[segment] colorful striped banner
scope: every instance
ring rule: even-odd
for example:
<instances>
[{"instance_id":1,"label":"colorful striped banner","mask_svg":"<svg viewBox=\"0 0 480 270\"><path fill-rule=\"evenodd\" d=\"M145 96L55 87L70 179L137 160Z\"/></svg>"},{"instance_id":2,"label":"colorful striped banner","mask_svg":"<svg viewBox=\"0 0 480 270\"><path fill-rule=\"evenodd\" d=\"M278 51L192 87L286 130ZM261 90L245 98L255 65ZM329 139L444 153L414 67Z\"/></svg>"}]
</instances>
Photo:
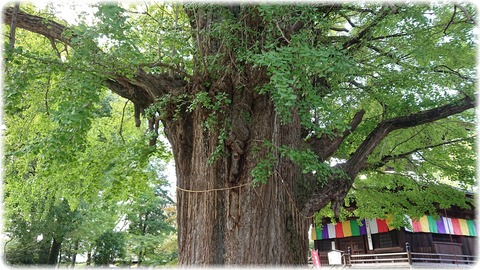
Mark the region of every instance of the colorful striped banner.
<instances>
[{"instance_id":1,"label":"colorful striped banner","mask_svg":"<svg viewBox=\"0 0 480 270\"><path fill-rule=\"evenodd\" d=\"M378 233L378 228L377 224L376 219L370 219L365 221L369 223L370 231L370 233L374 234Z\"/></svg>"},{"instance_id":2,"label":"colorful striped banner","mask_svg":"<svg viewBox=\"0 0 480 270\"><path fill-rule=\"evenodd\" d=\"M425 232L429 232L429 221L427 217L428 216L424 216L419 220L421 231Z\"/></svg>"},{"instance_id":3,"label":"colorful striped banner","mask_svg":"<svg viewBox=\"0 0 480 270\"><path fill-rule=\"evenodd\" d=\"M330 223L328 224L324 224L323 227L316 227L314 230L312 226L311 236L313 240L318 240L337 238L341 238L354 236L367 235L367 229L366 222L370 222L370 225L375 227L376 233L388 231L388 226L385 220L378 219L374 219L369 221L364 220L360 221L360 223L356 220L351 220L347 221L339 222L335 224Z\"/></svg>"},{"instance_id":4,"label":"colorful striped banner","mask_svg":"<svg viewBox=\"0 0 480 270\"><path fill-rule=\"evenodd\" d=\"M363 235L367 235L367 221L369 225L371 234L384 233L394 229L391 225L391 216L385 220L379 219L378 218L359 221L360 223L356 220L345 221L334 224L331 223L323 225L323 227L312 227L311 236L313 240L340 238ZM432 216L426 215L417 220L413 220L407 217L411 225L412 230L405 228L406 231L417 233L421 232L428 233L448 234L470 236L477 236L477 226L474 220L468 220L464 219L440 217L437 221Z\"/></svg>"},{"instance_id":5,"label":"colorful striped banner","mask_svg":"<svg viewBox=\"0 0 480 270\"><path fill-rule=\"evenodd\" d=\"M388 215L385 221L386 221L387 227L388 225L388 230L390 231L395 229L396 228L391 225L393 221L393 217L392 215Z\"/></svg>"},{"instance_id":6,"label":"colorful striped banner","mask_svg":"<svg viewBox=\"0 0 480 270\"><path fill-rule=\"evenodd\" d=\"M455 218L451 218L441 217L436 221L432 216L426 215L417 220L412 220L411 222L414 233L422 232L429 233L448 234L470 236L477 236L477 232L476 225L474 220L470 220Z\"/></svg>"},{"instance_id":7,"label":"colorful striped banner","mask_svg":"<svg viewBox=\"0 0 480 270\"><path fill-rule=\"evenodd\" d=\"M329 239L330 238L336 238L336 236L335 225L330 223L330 224L327 225L327 230ZM327 239L326 237L325 239Z\"/></svg>"},{"instance_id":8,"label":"colorful striped banner","mask_svg":"<svg viewBox=\"0 0 480 270\"><path fill-rule=\"evenodd\" d=\"M454 234L452 222L451 218L442 218L448 229L447 230L447 234Z\"/></svg>"},{"instance_id":9,"label":"colorful striped banner","mask_svg":"<svg viewBox=\"0 0 480 270\"><path fill-rule=\"evenodd\" d=\"M310 239L313 240L318 240L317 236L316 235L316 228L315 226L311 226L310 229Z\"/></svg>"},{"instance_id":10,"label":"colorful striped banner","mask_svg":"<svg viewBox=\"0 0 480 270\"><path fill-rule=\"evenodd\" d=\"M443 217L441 218L435 222L437 226L437 233L446 234L447 234L447 229L444 222L444 218Z\"/></svg>"},{"instance_id":11,"label":"colorful striped banner","mask_svg":"<svg viewBox=\"0 0 480 270\"><path fill-rule=\"evenodd\" d=\"M469 228L465 219L458 219L460 224L460 228L462 232L462 235L469 236Z\"/></svg>"},{"instance_id":12,"label":"colorful striped banner","mask_svg":"<svg viewBox=\"0 0 480 270\"><path fill-rule=\"evenodd\" d=\"M370 227L370 232L373 234L388 232L390 230L386 220L376 218L374 219L370 219L365 222L368 222Z\"/></svg>"},{"instance_id":13,"label":"colorful striped banner","mask_svg":"<svg viewBox=\"0 0 480 270\"><path fill-rule=\"evenodd\" d=\"M389 231L389 227L386 221L387 220L378 219L377 217L376 221L379 234L380 233L388 232Z\"/></svg>"},{"instance_id":14,"label":"colorful striped banner","mask_svg":"<svg viewBox=\"0 0 480 270\"><path fill-rule=\"evenodd\" d=\"M343 238L344 236L343 228L342 223L344 222L340 222L335 224L335 228L336 238Z\"/></svg>"},{"instance_id":15,"label":"colorful striped banner","mask_svg":"<svg viewBox=\"0 0 480 270\"><path fill-rule=\"evenodd\" d=\"M462 235L462 230L461 232L460 224L458 219L451 219L451 222L453 227L453 231L455 235Z\"/></svg>"},{"instance_id":16,"label":"colorful striped banner","mask_svg":"<svg viewBox=\"0 0 480 270\"><path fill-rule=\"evenodd\" d=\"M476 226L473 220L467 220L467 224L469 232L469 235L472 236L477 236Z\"/></svg>"},{"instance_id":17,"label":"colorful striped banner","mask_svg":"<svg viewBox=\"0 0 480 270\"><path fill-rule=\"evenodd\" d=\"M352 230L350 222L341 222L341 228L343 232L343 236L346 237L351 237L352 235Z\"/></svg>"},{"instance_id":18,"label":"colorful striped banner","mask_svg":"<svg viewBox=\"0 0 480 270\"><path fill-rule=\"evenodd\" d=\"M435 219L432 219L434 218L430 216L426 216L427 218L427 222L429 226L428 228L430 232L434 233L438 233L438 227Z\"/></svg>"}]
</instances>

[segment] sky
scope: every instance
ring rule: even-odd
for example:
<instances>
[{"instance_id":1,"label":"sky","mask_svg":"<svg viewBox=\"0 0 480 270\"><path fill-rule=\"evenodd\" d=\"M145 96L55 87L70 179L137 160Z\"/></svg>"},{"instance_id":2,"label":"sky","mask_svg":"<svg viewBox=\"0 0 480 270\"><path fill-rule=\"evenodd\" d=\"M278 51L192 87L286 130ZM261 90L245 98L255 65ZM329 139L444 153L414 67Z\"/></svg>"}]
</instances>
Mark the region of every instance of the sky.
<instances>
[{"instance_id":1,"label":"sky","mask_svg":"<svg viewBox=\"0 0 480 270\"><path fill-rule=\"evenodd\" d=\"M79 13L83 11L86 12L91 12L92 9L88 6L92 3L96 3L97 1L86 0L78 1L65 1L61 0L49 1L42 0L38 1L34 0L36 1L31 1L33 4L42 9L42 8L46 7L49 3L54 5L56 11L58 11L57 16L65 20L69 24L75 24Z\"/></svg>"}]
</instances>

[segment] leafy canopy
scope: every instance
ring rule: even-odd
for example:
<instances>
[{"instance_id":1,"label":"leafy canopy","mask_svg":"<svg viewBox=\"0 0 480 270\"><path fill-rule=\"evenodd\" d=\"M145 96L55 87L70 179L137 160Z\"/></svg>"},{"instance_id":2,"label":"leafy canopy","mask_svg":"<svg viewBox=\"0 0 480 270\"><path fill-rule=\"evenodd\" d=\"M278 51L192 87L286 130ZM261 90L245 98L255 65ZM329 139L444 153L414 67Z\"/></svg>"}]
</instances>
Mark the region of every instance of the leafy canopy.
<instances>
[{"instance_id":1,"label":"leafy canopy","mask_svg":"<svg viewBox=\"0 0 480 270\"><path fill-rule=\"evenodd\" d=\"M333 172L331 167L349 159L369 133L382 121L449 104L465 96L473 97L475 93L475 25L471 22L477 13L473 5L463 5L461 12L452 4L420 4L404 3L397 5L361 4L345 3L321 13L316 5L250 5L241 7L259 15L265 25L262 33L253 32L223 6L212 6L210 11L223 19L205 31L212 40L220 40L224 49L215 54L202 55L202 49L193 47L191 24L186 13L177 5L119 5L108 3L96 5L96 18L92 24L81 23L71 28L72 42L82 44L72 51L61 52L59 59L48 40L19 30L13 59L6 66L9 72L5 80L7 136L18 136L15 147L7 147L7 159L17 155L30 156L17 164L24 173L36 166L33 159L45 168L40 174L53 186L67 188L83 183L54 176L55 171L68 172L74 162L80 160L87 163L87 150L98 143L86 140L105 107L106 89L101 84L113 73L132 79L139 70L148 74L172 73L172 67L186 73L227 74L235 66L238 72L248 65L266 69L269 79L268 83L256 87L258 93L270 96L283 123L287 123L295 110L299 113L302 126L308 131L305 139L337 136L350 128L351 120L358 111L365 110L363 121L327 160L321 160L311 151L280 146L277 152L302 166L304 173L316 175L321 184ZM466 205L453 187L466 191L475 186L474 112L466 111L452 117L412 128L396 130L384 139L369 156L347 199L360 200L358 216L382 215L387 212L418 213L433 210L433 201L446 207L451 204ZM224 92L212 97L201 93L194 95L184 94L174 97L165 94L147 113L153 114L168 105L174 106L176 113L185 108L190 112L206 108L212 112L205 124L208 130L220 125L223 131L214 154L222 155L230 123L218 121L216 117L232 101ZM124 177L133 185L136 177L123 169L142 167L146 159L136 159L151 154L139 144L130 143L125 154L102 152L98 146L93 147L104 160L114 160L108 169L99 169L109 179ZM277 157L268 156L252 172L257 184L270 178ZM299 21L305 21L307 26L288 36L283 30ZM221 60L228 51L234 51L236 56L231 66L226 66ZM371 193L380 196L398 195L397 200L371 200ZM90 178L86 182L98 192L102 183ZM109 189L115 194L121 193L119 186L112 184ZM385 168L394 168L395 174L385 174ZM405 198L417 198L415 205ZM211 81L204 81L205 86L209 88ZM185 8L196 8L197 3ZM68 192L56 197L66 197ZM13 123L22 123L15 128Z\"/></svg>"}]
</instances>

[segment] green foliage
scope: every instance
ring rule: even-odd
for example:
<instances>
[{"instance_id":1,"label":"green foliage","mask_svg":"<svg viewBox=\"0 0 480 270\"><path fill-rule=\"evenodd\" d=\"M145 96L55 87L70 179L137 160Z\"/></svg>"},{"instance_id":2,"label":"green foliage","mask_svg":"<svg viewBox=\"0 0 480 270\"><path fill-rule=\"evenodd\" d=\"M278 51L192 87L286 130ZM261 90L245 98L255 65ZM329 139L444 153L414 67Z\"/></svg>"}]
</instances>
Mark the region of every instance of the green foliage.
<instances>
[{"instance_id":1,"label":"green foliage","mask_svg":"<svg viewBox=\"0 0 480 270\"><path fill-rule=\"evenodd\" d=\"M157 99L155 102L145 109L145 116L150 117L157 115L162 119L166 119L170 117L175 120L177 120L179 114L185 105L188 104L188 95L183 94L175 96L170 94L166 94Z\"/></svg>"},{"instance_id":2,"label":"green foliage","mask_svg":"<svg viewBox=\"0 0 480 270\"><path fill-rule=\"evenodd\" d=\"M213 152L208 159L208 164L212 164L217 160L224 154L225 144L226 140L228 139L228 135L227 130L228 129L224 128L220 130L220 133L218 137L218 143Z\"/></svg>"},{"instance_id":3,"label":"green foliage","mask_svg":"<svg viewBox=\"0 0 480 270\"><path fill-rule=\"evenodd\" d=\"M278 35L278 25L293 24L299 20L313 20L316 25L315 30L305 29L292 36L287 46L275 46L275 44L260 53L250 55L248 59L256 66L262 66L267 68L270 82L259 89L260 93L270 93L275 104L276 110L284 122L290 120L291 110L299 110L302 122L307 128L320 133L330 132L335 129L342 130L346 128L346 123L342 121L344 115L332 115L332 111L338 110L343 104L331 100L338 100L342 97L341 86L342 82L353 78L358 72L355 62L340 48L336 45L324 44L314 41L319 38L318 33L321 30L337 24L331 17L320 18L315 15L315 8L304 5L298 5L293 8L289 6L260 6L259 9L266 22L273 22L271 26ZM317 116L325 122L320 126L312 124L312 110L316 110ZM323 84L311 82L314 77L322 80Z\"/></svg>"},{"instance_id":4,"label":"green foliage","mask_svg":"<svg viewBox=\"0 0 480 270\"><path fill-rule=\"evenodd\" d=\"M260 158L256 165L251 172L252 180L252 184L256 187L267 183L274 173L274 169L278 162L278 157L274 155L275 146L271 142L265 141L262 146L263 147L258 147L254 149L255 153L259 156L264 156Z\"/></svg>"},{"instance_id":5,"label":"green foliage","mask_svg":"<svg viewBox=\"0 0 480 270\"><path fill-rule=\"evenodd\" d=\"M6 212L5 219L6 234L10 239L6 245L6 262L13 265L20 264L47 264L51 252L52 240L62 241L66 237L67 237L74 231L79 229L79 224L82 223L82 217L79 211L70 211L67 201L63 201L55 205L51 202L47 202L40 200L26 217L23 212ZM44 204L52 204L49 206Z\"/></svg>"},{"instance_id":6,"label":"green foliage","mask_svg":"<svg viewBox=\"0 0 480 270\"><path fill-rule=\"evenodd\" d=\"M327 90L322 86L312 86L311 77L315 75L321 78L328 78L328 84L333 86L338 84L342 78L344 80L352 76L355 70L353 62L337 48L333 47L325 47L317 48L307 43L309 36L305 34L300 34L292 38L292 43L287 47L282 47L254 56L254 65L267 67L270 77L270 83L264 86L260 89L260 93L271 93L277 111L284 121L290 118L290 111L294 108L301 108L303 115L309 115L310 111L315 108L321 108L325 115L332 110L331 106L324 100L320 99L322 92L331 91L330 95L334 98L336 91ZM307 124L311 122L309 118L303 118L302 123ZM335 124L332 128L339 128ZM342 77L338 76L342 73Z\"/></svg>"},{"instance_id":7,"label":"green foliage","mask_svg":"<svg viewBox=\"0 0 480 270\"><path fill-rule=\"evenodd\" d=\"M262 184L266 184L268 181L272 176L274 172L274 168L277 162L278 162L276 158L271 154L267 154L267 156L259 160L259 161L255 167L251 172L252 178L253 176L252 184L256 187Z\"/></svg>"},{"instance_id":8,"label":"green foliage","mask_svg":"<svg viewBox=\"0 0 480 270\"><path fill-rule=\"evenodd\" d=\"M98 236L106 230L111 230L125 212L117 203L135 198L141 198L140 194L147 194L151 189L151 183L159 179L163 161L170 159L170 154L160 147L154 152L149 148L145 137L142 132L131 126L121 124L124 101L106 94L94 114L95 118L82 141L83 149L67 149L71 146L67 143L63 144L65 156L52 155L44 156L50 149L38 147L38 151L33 151L27 140L20 140L20 138L39 140L39 144L47 140L52 129L48 129L49 117L46 113L30 115L27 110L22 113L32 119L42 119L33 125L25 125L21 117L6 115L7 133L5 144L6 153L5 172L5 226L7 234L13 241L7 247L9 251L7 261L12 264L26 263L41 264L47 263L50 246L42 250L39 245L54 238L63 239L63 244L73 246L78 242L77 254L91 251ZM30 255L22 260L16 255L25 251L19 247L28 247ZM43 235L45 240L41 243L35 240L38 235ZM166 182L157 182L157 189L161 187ZM128 112L124 119L134 118Z\"/></svg>"},{"instance_id":9,"label":"green foliage","mask_svg":"<svg viewBox=\"0 0 480 270\"><path fill-rule=\"evenodd\" d=\"M274 173L274 169L278 162L278 158L281 157L287 158L299 166L303 174L313 174L316 178L319 184L322 185L326 182L328 178L335 177L344 177L343 171L337 168L331 167L331 165L325 162L321 162L318 158L318 156L309 149L305 150L299 150L286 146L281 146L275 147L271 142L265 141L263 147L266 153L265 157L261 158L251 172L253 179L252 181L255 187L262 184L266 184L268 180Z\"/></svg>"},{"instance_id":10,"label":"green foliage","mask_svg":"<svg viewBox=\"0 0 480 270\"><path fill-rule=\"evenodd\" d=\"M145 127L138 129L129 124L133 118L131 102L124 108L125 101L107 91L103 84L107 74L117 73L132 76L136 73L140 64L159 60L135 44L142 44L148 30L134 27L135 18L129 17L126 8L113 4L99 4L93 25L82 22L70 28L73 44L82 43L79 47L62 49L57 43L58 51L52 50L51 40L17 28L15 50L9 51L4 88L5 95L4 134L5 196L5 230L11 241L7 246L9 263L46 264L52 239L56 239L80 254L94 250L94 243L103 232L113 229L125 210L117 203L132 200L139 195L148 193L154 180L160 178L161 164L170 159L171 155L164 144L159 142L156 149L149 147ZM147 72L164 73L164 69L151 69ZM37 242L36 237L43 234L44 240ZM181 58L180 52L185 52L189 49L179 49L177 55ZM21 259L17 254L31 254ZM5 33L7 37L9 29L5 27Z\"/></svg>"},{"instance_id":11,"label":"green foliage","mask_svg":"<svg viewBox=\"0 0 480 270\"><path fill-rule=\"evenodd\" d=\"M105 231L95 242L95 253L93 257L96 265L105 265L114 264L115 260L123 258L125 255L125 234L121 232L109 231Z\"/></svg>"},{"instance_id":12,"label":"green foliage","mask_svg":"<svg viewBox=\"0 0 480 270\"><path fill-rule=\"evenodd\" d=\"M162 265L174 259L171 254L167 253L160 257L156 253L156 249L164 243L171 236L175 229L169 220L169 217L164 209L169 205L173 203L159 184L156 188L137 197L133 203L127 206L129 210L126 217L126 221L128 224L128 234L127 241L131 251L137 258L140 264L157 265Z\"/></svg>"},{"instance_id":13,"label":"green foliage","mask_svg":"<svg viewBox=\"0 0 480 270\"><path fill-rule=\"evenodd\" d=\"M162 265L168 267L174 267L178 266L178 237L176 233L172 233L166 237L163 243L155 249L155 254L158 255L150 259L154 262L152 264L158 265Z\"/></svg>"},{"instance_id":14,"label":"green foliage","mask_svg":"<svg viewBox=\"0 0 480 270\"><path fill-rule=\"evenodd\" d=\"M122 122L133 118L131 106L123 111L124 101L106 92L100 85L98 77L73 69L62 69L60 62L50 65L29 59L32 55L22 54L9 63L5 86L7 92L16 94L8 98L8 107L4 115L6 130L4 134L4 173L5 231L12 241L8 246L7 262L14 264L23 263L46 264L51 247L39 248L45 243L49 243L54 237L68 246L79 242L78 253L91 251L96 238L105 230L113 228L121 213L116 204L149 190L151 181L158 177L159 165L171 155L161 143L155 151L149 146L144 132ZM23 77L27 83L22 83L11 77L22 73L23 64L33 63ZM22 246L28 248L28 255L23 260L16 255L23 252ZM25 32L19 31L18 37L30 40ZM35 239L42 234L45 240L39 242ZM37 76L39 72L46 73L46 77Z\"/></svg>"},{"instance_id":15,"label":"green foliage","mask_svg":"<svg viewBox=\"0 0 480 270\"><path fill-rule=\"evenodd\" d=\"M212 97L208 92L197 92L192 98L190 104L187 109L188 112L191 112L199 108L203 108L208 110L210 112L204 124L204 130L212 130L218 123L218 116L225 112L225 107L229 105L231 102L226 93L221 92Z\"/></svg>"},{"instance_id":16,"label":"green foliage","mask_svg":"<svg viewBox=\"0 0 480 270\"><path fill-rule=\"evenodd\" d=\"M325 163L319 161L317 156L309 149L302 151L283 146L279 148L279 151L282 156L285 156L297 164L302 168L302 173L307 174L307 173L316 175L318 179L324 179L330 176L330 172L331 170L329 165Z\"/></svg>"},{"instance_id":17,"label":"green foliage","mask_svg":"<svg viewBox=\"0 0 480 270\"><path fill-rule=\"evenodd\" d=\"M220 115L226 112L226 108L231 104L231 101L227 94L222 92L213 95L207 92L199 92L193 95L183 94L174 96L169 94L163 96L147 108L145 112L147 116L152 116L158 114L163 119L170 117L176 121L178 114L186 107L185 111L190 113L196 110L203 109L207 110L209 112L204 124L204 130L212 130L220 124L218 120L219 116Z\"/></svg>"},{"instance_id":18,"label":"green foliage","mask_svg":"<svg viewBox=\"0 0 480 270\"><path fill-rule=\"evenodd\" d=\"M461 190L456 189L449 185L440 183L436 183L428 179L419 179L414 175L394 174L390 177L386 177L380 173L371 173L366 175L366 178L355 183L355 187L350 196L347 200L354 199L358 208L354 212L356 217L367 218L375 218L373 217L385 218L391 214L397 227L406 225L405 215L414 218L419 218L426 214L437 216L436 205L442 209L448 209L454 205L467 209L471 207L466 202L473 203L470 199L465 199L465 193Z\"/></svg>"},{"instance_id":19,"label":"green foliage","mask_svg":"<svg viewBox=\"0 0 480 270\"><path fill-rule=\"evenodd\" d=\"M476 12L472 6L466 5L463 15L457 12L453 18L453 5L436 5L408 4L395 6L396 12L379 21L377 26L370 28L360 42L346 49L341 46L358 34L362 27L354 27L344 33L330 29L356 25L367 25L388 7L371 4L361 5L361 12L358 5L345 4L338 12L331 10L322 18L313 14L314 7L298 6L258 6L259 14L268 22L265 31L275 33L278 39L263 47L263 51L246 54L248 62L267 69L270 81L257 91L271 96L277 112L284 122L290 120L292 111L298 111L303 126L309 131L307 138L326 135L332 138L348 129L354 114L362 108L366 111L361 124L345 141L331 159L341 163L347 160L374 128L383 120L403 116L449 103L466 95L474 96L476 38L471 23L459 23L469 15L475 16ZM348 206L351 200L362 201L355 215L370 217L395 213L415 215L433 211L433 203L445 208L455 204L467 208L465 196L453 187L469 191L476 185L475 166L474 111L467 112L422 126L394 131L386 137L370 156L361 176L368 178L368 188L363 185L366 180L356 179L355 188L345 202ZM299 164L304 172L329 173L327 165L318 163L315 156L307 150L287 149L281 146L275 150ZM265 158L254 170L263 182L270 177L275 158ZM289 36L287 27L281 30L284 25L292 25L299 20L314 25ZM391 188L401 186L403 182L409 183L403 192ZM392 168L396 175L382 173L386 167ZM321 212L320 216L328 216L332 214ZM396 218L399 223L403 222L403 218ZM353 20L347 23L346 16ZM386 190L383 183L389 183ZM409 198L410 203L403 202Z\"/></svg>"},{"instance_id":20,"label":"green foliage","mask_svg":"<svg viewBox=\"0 0 480 270\"><path fill-rule=\"evenodd\" d=\"M4 255L6 259L6 264L11 265L20 265L45 264L48 257L50 246L50 242L44 241L38 241L34 238L30 239L23 238L21 239L13 239L5 243Z\"/></svg>"}]
</instances>

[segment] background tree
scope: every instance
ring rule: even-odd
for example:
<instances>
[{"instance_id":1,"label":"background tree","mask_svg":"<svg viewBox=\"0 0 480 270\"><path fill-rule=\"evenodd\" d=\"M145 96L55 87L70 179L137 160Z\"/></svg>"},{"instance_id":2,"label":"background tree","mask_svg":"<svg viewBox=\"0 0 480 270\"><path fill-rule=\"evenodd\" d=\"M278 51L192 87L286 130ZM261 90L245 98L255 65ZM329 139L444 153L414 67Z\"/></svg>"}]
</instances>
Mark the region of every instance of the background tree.
<instances>
[{"instance_id":1,"label":"background tree","mask_svg":"<svg viewBox=\"0 0 480 270\"><path fill-rule=\"evenodd\" d=\"M123 135L118 134L119 128L112 122L120 122L124 102L111 100L112 113L97 122L87 135L88 144L83 153L76 152L74 160L70 163L68 172L56 172L55 176L76 179L91 187L80 190L62 190L74 203L62 198L51 198L49 193L44 193L43 188L52 188L45 177L34 172L42 170L43 165L35 163L36 168L26 167L32 173L25 173L20 165L30 158L37 160L37 155L22 155L15 151L6 153L10 160L6 164L7 169L5 192L6 207L4 216L7 235L15 241L7 244L7 262L11 264L56 264L63 244L63 263L70 262L74 265L77 254L92 254L97 240L106 229L112 230L123 216L129 213L128 208L118 203L128 201L137 205L143 203L136 200L144 200L146 194L165 193L164 187L167 183L157 175L163 171L163 162L160 158L149 155L136 159L128 159L128 152L137 154L145 144L144 138L135 146L132 127L123 129ZM17 127L7 116L8 133L6 141L7 149L12 149L18 134L12 131ZM124 192L124 185L129 181L135 181L136 188L134 192ZM127 146L133 146L137 149L128 149L120 136L131 142ZM160 215L162 205L157 205L156 214ZM119 161L117 156L122 154L125 159ZM142 161L146 156L152 164ZM29 186L22 185L26 181L30 182ZM127 172L124 167L130 167ZM34 129L40 127L29 127ZM36 238L41 236L42 240Z\"/></svg>"},{"instance_id":2,"label":"background tree","mask_svg":"<svg viewBox=\"0 0 480 270\"><path fill-rule=\"evenodd\" d=\"M95 243L95 249L93 259L96 265L107 265L114 264L116 260L121 260L126 255L125 250L125 234L121 232L111 231L107 231L102 233Z\"/></svg>"},{"instance_id":3,"label":"background tree","mask_svg":"<svg viewBox=\"0 0 480 270\"><path fill-rule=\"evenodd\" d=\"M60 78L73 78L69 70L47 61L34 64L27 58L8 60L7 74L16 76L27 83L21 85L5 83L5 88L12 90L5 102L4 122L6 129L3 135L5 175L4 183L5 221L5 231L11 242L6 242L6 262L10 264L56 264L62 249L74 265L77 252L91 254L96 240L107 228L111 230L125 212L116 203L129 200L150 190L152 182L156 182L156 188L162 190L156 178L163 168L159 166L169 159L170 155L160 147L154 151L146 143L149 139L145 131L122 123L133 117L132 104L119 97L83 84L70 84ZM28 46L39 47L38 55L58 60L58 55L50 50L50 43L31 33L18 31L16 41L27 40ZM89 106L75 106L75 100L88 100ZM69 116L62 116L59 112L64 109L70 110ZM65 95L64 90L71 90L70 94ZM44 74L47 78L42 78L39 74Z\"/></svg>"},{"instance_id":4,"label":"background tree","mask_svg":"<svg viewBox=\"0 0 480 270\"><path fill-rule=\"evenodd\" d=\"M37 38L54 49L41 55L17 35L14 43L6 56L8 69L19 61L69 71L58 80L70 88L67 96L57 99L59 106L55 115L64 129L55 130L55 142L64 143L69 136L79 136L91 123L93 105L101 92L92 90L105 86L134 104L135 125L139 126L143 114L151 132L150 145L158 145L157 136L162 127L171 145L176 164L179 264L306 264L308 244L306 231L315 212L329 205L337 217L348 195L361 197L368 193L356 190L380 190L413 201L407 204L379 200L369 211L361 207L357 214L361 217L386 212L418 216L420 212L433 211L435 203L440 201L443 207L459 203L460 192L448 185L431 185L444 182L466 188L474 185L474 130L468 127L474 124L475 28L476 9L469 4L327 4L306 5L231 5L227 6L192 4L180 7L176 5L97 5L94 22L68 26L46 15L35 17L33 10L6 8L4 19L10 34L20 28L40 34ZM35 81L19 69L17 74L9 73L6 79L7 108L24 111L18 100L27 93L24 83ZM68 134L69 126L76 123L81 133ZM396 175L384 173L386 167L394 167ZM401 184L406 188L394 190L389 187ZM360 175L371 177L367 182L361 182ZM37 76L46 82L47 76Z\"/></svg>"},{"instance_id":5,"label":"background tree","mask_svg":"<svg viewBox=\"0 0 480 270\"><path fill-rule=\"evenodd\" d=\"M169 205L173 204L172 200L163 189L163 185L165 185L166 180L162 180L165 182L157 184L149 193L148 191L135 198L133 202L127 206L130 210L125 218L128 225L128 244L132 249L138 261L138 265L144 264L144 260L147 265L154 265L159 262L154 262L158 255L155 249L165 241L175 229L168 221L168 216L164 209Z\"/></svg>"},{"instance_id":6,"label":"background tree","mask_svg":"<svg viewBox=\"0 0 480 270\"><path fill-rule=\"evenodd\" d=\"M176 229L175 231L166 236L165 240L160 245L155 248L155 252L156 256L150 258L154 263L154 264L167 266L168 267L173 267L178 266L178 237ZM176 211L174 206L170 206L165 210L172 213L169 219L171 223L176 223Z\"/></svg>"}]
</instances>

